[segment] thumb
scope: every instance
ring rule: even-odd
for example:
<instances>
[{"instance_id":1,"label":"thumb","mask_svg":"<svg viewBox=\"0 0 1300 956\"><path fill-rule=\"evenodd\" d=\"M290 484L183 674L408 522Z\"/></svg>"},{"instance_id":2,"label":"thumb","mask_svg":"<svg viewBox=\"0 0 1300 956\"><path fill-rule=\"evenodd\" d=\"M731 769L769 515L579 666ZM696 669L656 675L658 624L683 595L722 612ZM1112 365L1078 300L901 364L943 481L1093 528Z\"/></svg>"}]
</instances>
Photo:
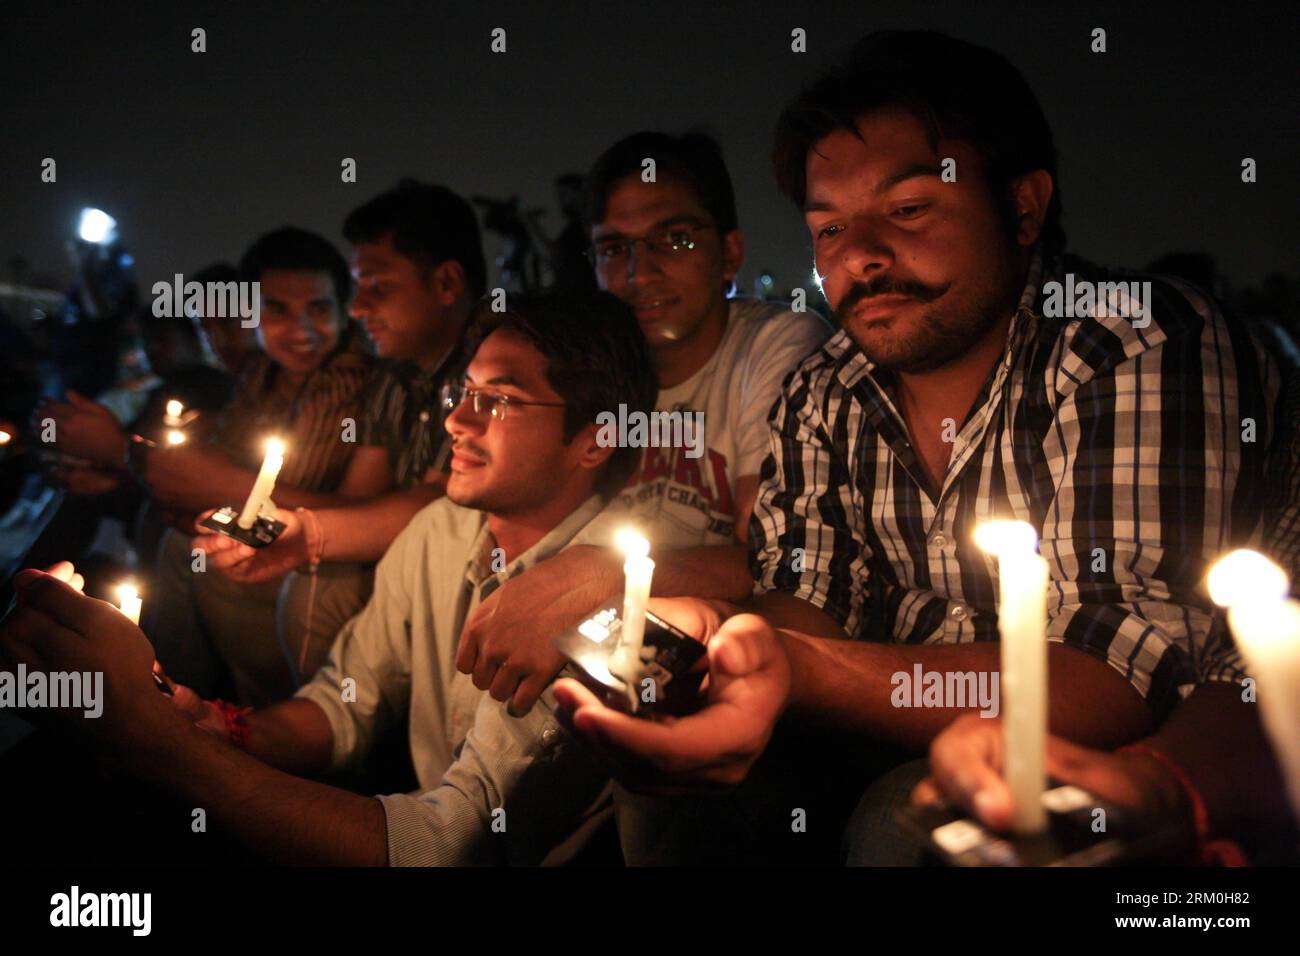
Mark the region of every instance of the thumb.
<instances>
[{"instance_id":1,"label":"thumb","mask_svg":"<svg viewBox=\"0 0 1300 956\"><path fill-rule=\"evenodd\" d=\"M741 677L755 672L770 664L775 650L775 642L770 639L771 628L762 618L751 614L743 614L728 619L709 643L710 669L719 676Z\"/></svg>"}]
</instances>

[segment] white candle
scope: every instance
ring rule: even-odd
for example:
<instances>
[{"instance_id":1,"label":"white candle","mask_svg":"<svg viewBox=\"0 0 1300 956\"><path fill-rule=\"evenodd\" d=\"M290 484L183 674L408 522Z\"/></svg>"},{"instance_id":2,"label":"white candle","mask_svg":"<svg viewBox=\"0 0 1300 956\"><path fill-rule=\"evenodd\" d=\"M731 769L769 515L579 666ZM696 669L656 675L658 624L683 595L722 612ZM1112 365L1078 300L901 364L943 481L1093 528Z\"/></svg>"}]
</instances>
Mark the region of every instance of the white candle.
<instances>
[{"instance_id":1,"label":"white candle","mask_svg":"<svg viewBox=\"0 0 1300 956\"><path fill-rule=\"evenodd\" d=\"M0 446L8 444L11 440L12 436L6 431L0 429Z\"/></svg>"},{"instance_id":2,"label":"white candle","mask_svg":"<svg viewBox=\"0 0 1300 956\"><path fill-rule=\"evenodd\" d=\"M167 401L166 406L166 411L164 417L164 425L169 428L177 428L182 427L184 407L180 401L172 399Z\"/></svg>"},{"instance_id":3,"label":"white candle","mask_svg":"<svg viewBox=\"0 0 1300 956\"><path fill-rule=\"evenodd\" d=\"M611 667L626 673L639 672L644 636L646 613L652 582L654 563L648 556L650 543L634 530L624 529L617 534L616 543L624 553L625 588L620 643Z\"/></svg>"},{"instance_id":4,"label":"white candle","mask_svg":"<svg viewBox=\"0 0 1300 956\"><path fill-rule=\"evenodd\" d=\"M1212 600L1228 609L1228 622L1255 682L1262 719L1285 778L1291 805L1300 815L1300 602L1287 599L1289 584L1285 571L1257 552L1241 549L1226 555L1211 568L1208 583Z\"/></svg>"},{"instance_id":5,"label":"white candle","mask_svg":"<svg viewBox=\"0 0 1300 956\"><path fill-rule=\"evenodd\" d=\"M1044 559L1036 553L1037 536L1032 526L1020 521L994 521L980 526L975 533L978 546L998 557L999 600L998 619L1001 639L1000 710L1002 717L1004 753L1003 776L1013 797L1012 830L1020 834L1034 834L1046 828L1047 818L1041 797L1046 787L1047 679L1046 596L1049 569Z\"/></svg>"},{"instance_id":6,"label":"white candle","mask_svg":"<svg viewBox=\"0 0 1300 956\"><path fill-rule=\"evenodd\" d=\"M284 447L280 440L272 438L266 444L266 453L253 487L236 522L239 528L247 530L252 527L261 509L272 493L276 479L283 463Z\"/></svg>"},{"instance_id":7,"label":"white candle","mask_svg":"<svg viewBox=\"0 0 1300 956\"><path fill-rule=\"evenodd\" d=\"M138 625L142 606L142 601L135 586L130 583L125 583L117 587L118 602L121 612L129 618L133 624Z\"/></svg>"}]
</instances>

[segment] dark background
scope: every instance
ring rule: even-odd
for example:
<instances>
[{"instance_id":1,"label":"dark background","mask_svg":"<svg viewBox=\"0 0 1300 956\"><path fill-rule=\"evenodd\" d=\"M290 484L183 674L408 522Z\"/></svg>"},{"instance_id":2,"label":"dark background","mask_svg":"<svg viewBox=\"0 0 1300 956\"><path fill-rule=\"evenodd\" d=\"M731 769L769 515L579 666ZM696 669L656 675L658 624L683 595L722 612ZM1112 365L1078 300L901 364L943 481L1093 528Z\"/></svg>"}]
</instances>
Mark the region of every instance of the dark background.
<instances>
[{"instance_id":1,"label":"dark background","mask_svg":"<svg viewBox=\"0 0 1300 956\"><path fill-rule=\"evenodd\" d=\"M1172 250L1205 250L1237 284L1255 283L1271 271L1295 276L1300 227L1296 214L1299 5L1080 3L684 3L315 3L158 5L119 3L0 2L0 264L21 254L35 276L62 288L71 276L63 248L82 205L99 205L117 218L143 287L219 258L235 259L257 233L290 221L339 240L343 214L405 174L444 182L460 192L510 196L550 208L546 226L558 230L550 182L557 173L584 169L602 148L633 129L706 126L720 138L733 173L750 254L740 287L749 289L759 268L773 269L781 287L806 281L811 264L802 219L776 192L769 169L770 132L782 104L821 66L873 27L933 27L994 48L1010 57L1037 90L1056 133L1070 247L1105 264L1138 266ZM1246 155L1258 161L1258 183L1242 184L1239 164ZM808 53L790 52L790 30L798 25L808 32ZM490 30L507 28L508 53L489 52ZM358 160L357 184L340 183L342 157ZM1106 28L1108 53L1090 53L1090 30ZM40 183L41 159L57 159L58 183ZM191 53L190 29L207 29L207 53Z\"/></svg>"}]
</instances>

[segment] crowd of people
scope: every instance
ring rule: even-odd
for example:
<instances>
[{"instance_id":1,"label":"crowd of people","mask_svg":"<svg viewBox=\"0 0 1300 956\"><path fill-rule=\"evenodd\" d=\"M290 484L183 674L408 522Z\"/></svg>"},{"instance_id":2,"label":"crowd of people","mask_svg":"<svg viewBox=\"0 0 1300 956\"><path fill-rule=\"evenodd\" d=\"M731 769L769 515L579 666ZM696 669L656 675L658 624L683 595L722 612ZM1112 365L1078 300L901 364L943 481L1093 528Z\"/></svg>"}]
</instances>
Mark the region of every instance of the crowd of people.
<instances>
[{"instance_id":1,"label":"crowd of people","mask_svg":"<svg viewBox=\"0 0 1300 956\"><path fill-rule=\"evenodd\" d=\"M976 524L1004 517L1032 524L1048 567L1049 775L1186 834L1181 859L1209 860L1226 839L1254 860L1294 860L1297 827L1233 637L1203 586L1209 564L1232 547L1256 547L1292 571L1300 553L1294 389L1274 353L1188 282L1100 268L1067 253L1052 131L1031 88L1001 55L933 32L872 33L785 106L771 156L779 188L803 214L834 328L810 308L735 295L746 245L728 167L707 134L640 131L617 139L568 190L584 226L561 239L587 247L590 273L547 293L492 293L474 207L446 186L407 180L354 208L342 223L348 259L326 238L292 226L261 234L237 263L187 278L260 284L260 321L248 330L236 315L141 316L157 386L127 421L74 387L33 416L54 423L69 542L104 514L130 515L148 583L141 626L84 593L72 563L19 573L16 608L0 627L0 669L103 672L107 697L101 718L70 717L45 738L113 758L105 786L130 792L131 813L108 796L94 814L138 855L212 853L296 863L415 865L566 862L919 864L926 846L897 823L902 807L947 801L999 830L1011 820L998 719L968 705L897 706L896 674L998 670L998 564L971 540ZM653 721L611 708L554 645L624 586L614 532L631 522L654 548L653 612L707 645L707 677L690 715ZM199 526L209 513L248 496L271 434L288 448L273 494L279 537L259 549ZM702 413L703 447L637 447L600 441L599 414L618 411ZM1049 285L1149 282L1144 322L1096 302L1063 315L1047 305ZM13 751L10 817L58 828L52 780L14 762L49 760ZM188 820L142 808L203 807L216 840L195 851ZM168 399L200 413L178 444L162 439Z\"/></svg>"}]
</instances>

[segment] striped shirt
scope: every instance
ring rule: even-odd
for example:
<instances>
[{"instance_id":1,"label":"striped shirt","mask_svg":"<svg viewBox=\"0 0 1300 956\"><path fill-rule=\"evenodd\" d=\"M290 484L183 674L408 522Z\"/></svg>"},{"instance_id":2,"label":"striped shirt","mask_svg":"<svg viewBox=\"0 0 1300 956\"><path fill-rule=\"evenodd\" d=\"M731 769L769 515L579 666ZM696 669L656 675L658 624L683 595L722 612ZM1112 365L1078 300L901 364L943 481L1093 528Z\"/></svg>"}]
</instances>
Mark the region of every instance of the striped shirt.
<instances>
[{"instance_id":1,"label":"striped shirt","mask_svg":"<svg viewBox=\"0 0 1300 956\"><path fill-rule=\"evenodd\" d=\"M1208 564L1227 549L1259 540L1263 470L1278 390L1277 367L1245 330L1228 325L1211 300L1178 281L1105 272L1072 257L1052 262L1045 279L1103 282L1151 280L1146 325L1090 307L1082 317L1046 318L1037 257L1010 329L1005 352L957 433L939 498L932 500L902 417L892 374L874 365L843 329L790 375L770 417L771 441L750 531L756 590L788 592L828 612L851 637L919 644L996 641L997 562L976 547L971 537L977 524L996 517L1024 520L1036 529L1050 570L1048 638L1095 655L1123 675L1161 716L1200 681L1242 677L1238 659L1203 585ZM1243 440L1243 420L1255 420L1255 441Z\"/></svg>"},{"instance_id":2,"label":"striped shirt","mask_svg":"<svg viewBox=\"0 0 1300 956\"><path fill-rule=\"evenodd\" d=\"M261 466L267 437L280 437L286 444L286 453L277 484L313 491L332 491L342 482L356 444L344 441L345 418L355 421L361 412L360 397L374 364L350 322L337 348L301 385L289 387L278 374L279 366L265 355L259 355L240 379L235 396L218 423L211 441L226 451L237 465L256 470Z\"/></svg>"},{"instance_id":3,"label":"striped shirt","mask_svg":"<svg viewBox=\"0 0 1300 956\"><path fill-rule=\"evenodd\" d=\"M406 488L420 483L429 467L436 466L440 471L450 458L444 452L448 446L448 436L444 426L446 413L441 405L440 394L443 384L463 374L465 361L460 343L429 372L410 362L384 365L377 369L362 398L363 413L357 438L362 446L380 446L387 449L396 488Z\"/></svg>"}]
</instances>

